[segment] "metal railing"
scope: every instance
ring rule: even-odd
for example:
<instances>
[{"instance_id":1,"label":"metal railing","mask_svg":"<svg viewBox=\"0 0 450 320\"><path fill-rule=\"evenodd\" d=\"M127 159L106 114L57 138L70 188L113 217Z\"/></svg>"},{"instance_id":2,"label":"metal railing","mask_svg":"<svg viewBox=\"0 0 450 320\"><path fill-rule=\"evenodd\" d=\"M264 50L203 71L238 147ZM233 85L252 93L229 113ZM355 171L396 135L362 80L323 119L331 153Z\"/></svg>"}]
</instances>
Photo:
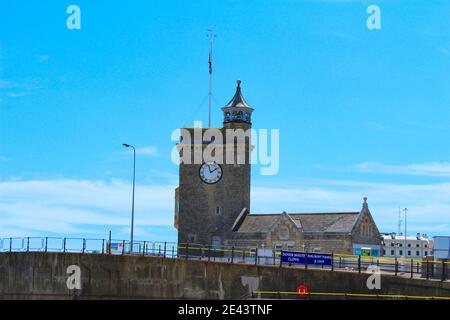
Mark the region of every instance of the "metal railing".
<instances>
[{"instance_id":1,"label":"metal railing","mask_svg":"<svg viewBox=\"0 0 450 320\"><path fill-rule=\"evenodd\" d=\"M448 275L450 270L450 262L416 259L361 256L331 253L331 265L327 265L295 264L282 262L281 256L283 251L274 250L270 251L256 248L248 248L229 246L214 247L190 243L178 244L174 242L148 241L134 241L130 247L130 241L115 239L69 238L47 237L34 237L14 238L0 238L0 252L56 252L90 254L132 255L149 256L154 256L166 258L191 259L218 262L251 264L258 265L270 265L282 267L313 269L320 269L332 271L336 270L363 273L371 266L377 266L379 271L385 274L414 278L437 279L443 281L450 279Z\"/></svg>"},{"instance_id":2,"label":"metal railing","mask_svg":"<svg viewBox=\"0 0 450 320\"><path fill-rule=\"evenodd\" d=\"M440 296L428 296L389 294L379 294L357 293L328 292L306 292L302 293L298 292L265 291L264 291L253 291L251 295L252 299L291 299L295 298L302 299L312 299L316 300L321 299L340 299L344 300L363 299L392 299L415 300L449 300L450 302L450 297Z\"/></svg>"}]
</instances>

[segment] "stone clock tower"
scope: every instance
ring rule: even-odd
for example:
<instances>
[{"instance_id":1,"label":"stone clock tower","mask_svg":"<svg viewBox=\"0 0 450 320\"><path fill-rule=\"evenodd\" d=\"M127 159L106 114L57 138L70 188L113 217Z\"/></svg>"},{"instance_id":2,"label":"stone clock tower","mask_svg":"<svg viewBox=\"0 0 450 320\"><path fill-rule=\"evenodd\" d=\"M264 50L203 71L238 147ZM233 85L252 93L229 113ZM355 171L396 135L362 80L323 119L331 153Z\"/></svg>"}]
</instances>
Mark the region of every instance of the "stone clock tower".
<instances>
[{"instance_id":1,"label":"stone clock tower","mask_svg":"<svg viewBox=\"0 0 450 320\"><path fill-rule=\"evenodd\" d=\"M176 190L175 199L175 226L178 230L178 244L192 244L211 245L215 248L219 248L226 244L231 237L233 224L243 210L250 211L250 157L251 149L250 134L252 109L243 98L241 91L241 83L238 79L235 95L227 105L222 108L224 116L223 127L214 129L222 135L222 140L219 144L216 140L205 139L205 137L195 138L195 130L204 133L207 129L183 128L184 132L189 132L193 138L189 139L182 138L177 146L181 157L185 151L191 152L191 160L195 157L194 153L202 153L214 140L215 151L223 154L223 162L201 161L181 161L179 169L179 186ZM247 132L245 139L240 139L231 135L240 132ZM231 150L234 156L227 159L227 155Z\"/></svg>"}]
</instances>

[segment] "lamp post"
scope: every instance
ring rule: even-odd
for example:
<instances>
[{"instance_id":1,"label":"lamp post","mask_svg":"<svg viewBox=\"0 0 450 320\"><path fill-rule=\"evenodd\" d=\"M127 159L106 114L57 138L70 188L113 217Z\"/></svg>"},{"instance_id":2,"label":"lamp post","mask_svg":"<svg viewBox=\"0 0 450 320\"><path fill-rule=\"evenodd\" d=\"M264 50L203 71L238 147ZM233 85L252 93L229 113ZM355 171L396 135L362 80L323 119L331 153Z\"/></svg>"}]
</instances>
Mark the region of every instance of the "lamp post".
<instances>
[{"instance_id":1,"label":"lamp post","mask_svg":"<svg viewBox=\"0 0 450 320\"><path fill-rule=\"evenodd\" d=\"M130 253L134 252L133 251L133 247L134 225L134 208L135 188L135 179L136 151L135 147L131 145L127 144L123 144L124 147L133 149L133 182L132 201L132 205L131 224L131 228L130 247Z\"/></svg>"},{"instance_id":2,"label":"lamp post","mask_svg":"<svg viewBox=\"0 0 450 320\"><path fill-rule=\"evenodd\" d=\"M405 214L405 243L404 241L405 245L403 246L405 246L404 251L404 256L406 259L407 255L407 213L408 209L406 208L403 209L403 210Z\"/></svg>"}]
</instances>

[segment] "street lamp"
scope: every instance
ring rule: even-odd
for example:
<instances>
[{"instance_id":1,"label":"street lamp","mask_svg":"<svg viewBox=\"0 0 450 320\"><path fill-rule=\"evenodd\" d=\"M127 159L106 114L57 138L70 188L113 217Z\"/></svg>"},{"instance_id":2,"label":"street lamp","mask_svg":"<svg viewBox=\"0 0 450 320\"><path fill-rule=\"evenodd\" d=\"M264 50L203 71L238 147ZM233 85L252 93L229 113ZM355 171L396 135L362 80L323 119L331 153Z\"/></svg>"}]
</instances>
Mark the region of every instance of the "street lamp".
<instances>
[{"instance_id":1,"label":"street lamp","mask_svg":"<svg viewBox=\"0 0 450 320\"><path fill-rule=\"evenodd\" d=\"M133 182L132 201L132 205L131 224L131 229L130 248L130 252L131 254L133 250L133 246L134 224L134 208L135 188L135 179L136 151L135 147L131 145L127 144L123 144L124 147L133 149Z\"/></svg>"},{"instance_id":2,"label":"street lamp","mask_svg":"<svg viewBox=\"0 0 450 320\"><path fill-rule=\"evenodd\" d=\"M408 208L404 208L403 210L405 214L405 248L404 256L406 259L407 253L407 214Z\"/></svg>"}]
</instances>

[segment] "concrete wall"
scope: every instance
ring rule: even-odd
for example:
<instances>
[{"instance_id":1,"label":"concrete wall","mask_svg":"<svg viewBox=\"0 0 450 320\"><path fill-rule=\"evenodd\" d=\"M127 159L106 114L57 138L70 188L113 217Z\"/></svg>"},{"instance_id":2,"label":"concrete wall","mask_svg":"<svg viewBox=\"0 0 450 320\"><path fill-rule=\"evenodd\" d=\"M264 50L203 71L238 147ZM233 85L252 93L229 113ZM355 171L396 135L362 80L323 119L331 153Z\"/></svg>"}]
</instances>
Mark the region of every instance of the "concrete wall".
<instances>
[{"instance_id":1,"label":"concrete wall","mask_svg":"<svg viewBox=\"0 0 450 320\"><path fill-rule=\"evenodd\" d=\"M113 298L126 299L135 298L200 299L239 299L245 297L253 290L282 291L295 291L298 284L307 284L313 292L338 292L375 293L366 288L367 275L350 272L334 272L323 270L307 270L285 267L250 265L166 259L151 257L140 257L51 253L2 253L0 257L0 299L108 299ZM430 281L389 276L382 276L381 290L376 293L393 294L450 296L450 282ZM69 265L79 265L82 273L82 290L76 294L68 290L66 284L67 277L66 270Z\"/></svg>"}]
</instances>

